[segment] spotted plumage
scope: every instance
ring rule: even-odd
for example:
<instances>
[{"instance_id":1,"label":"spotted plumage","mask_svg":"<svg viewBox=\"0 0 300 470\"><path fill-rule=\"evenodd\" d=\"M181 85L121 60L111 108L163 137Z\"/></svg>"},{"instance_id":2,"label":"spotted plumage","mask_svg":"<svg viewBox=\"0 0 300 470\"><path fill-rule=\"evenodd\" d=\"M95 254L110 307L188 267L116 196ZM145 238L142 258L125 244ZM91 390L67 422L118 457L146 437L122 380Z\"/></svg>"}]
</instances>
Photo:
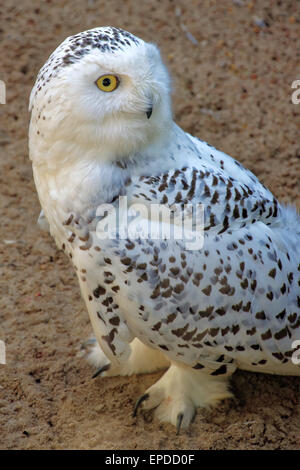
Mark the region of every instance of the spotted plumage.
<instances>
[{"instance_id":1,"label":"spotted plumage","mask_svg":"<svg viewBox=\"0 0 300 470\"><path fill-rule=\"evenodd\" d=\"M168 74L155 47L117 28L98 28L70 37L56 49L40 72L31 96L30 154L37 189L43 210L38 223L46 229L48 224L59 248L63 249L74 265L98 343L90 357L105 375L127 375L170 367L160 380L150 388L137 404L147 409L154 408L159 419L187 427L193 416L195 408L212 404L228 396L227 378L238 368L269 373L300 375L299 366L293 360L293 342L300 338L300 242L299 216L293 208L282 206L254 175L231 157L181 130L172 120ZM190 250L183 239L161 237L121 236L119 225L113 238L99 238L98 226L108 221L108 213L99 213L100 205L107 204L118 213L121 198L126 196L126 211L140 204L146 209L139 221L141 228L148 227L150 210L155 203L183 215L188 204L194 209L201 203L204 210L203 229L203 246ZM116 75L118 86L114 92L106 93L96 87L98 77ZM156 227L160 222L151 218L150 225Z\"/></svg>"}]
</instances>

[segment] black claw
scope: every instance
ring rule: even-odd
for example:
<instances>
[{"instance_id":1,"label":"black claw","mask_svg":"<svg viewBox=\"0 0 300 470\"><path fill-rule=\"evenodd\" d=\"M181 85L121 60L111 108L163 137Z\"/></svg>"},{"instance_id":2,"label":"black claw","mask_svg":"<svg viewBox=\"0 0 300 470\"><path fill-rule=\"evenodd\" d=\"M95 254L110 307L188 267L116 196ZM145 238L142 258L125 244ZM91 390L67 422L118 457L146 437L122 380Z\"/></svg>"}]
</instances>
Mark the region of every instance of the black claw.
<instances>
[{"instance_id":1,"label":"black claw","mask_svg":"<svg viewBox=\"0 0 300 470\"><path fill-rule=\"evenodd\" d=\"M97 370L93 375L92 377L93 379L100 375L103 372L109 370L110 366L110 364L107 364L103 366L98 369Z\"/></svg>"},{"instance_id":2,"label":"black claw","mask_svg":"<svg viewBox=\"0 0 300 470\"><path fill-rule=\"evenodd\" d=\"M177 416L177 425L176 423L177 433L175 434L179 435L180 430L184 415L182 414L184 413L179 413Z\"/></svg>"},{"instance_id":3,"label":"black claw","mask_svg":"<svg viewBox=\"0 0 300 470\"><path fill-rule=\"evenodd\" d=\"M145 393L147 394L143 394L145 395L140 396L135 405L133 413L133 417L136 417L138 410L138 409L142 403L143 402L149 398L149 394Z\"/></svg>"},{"instance_id":4,"label":"black claw","mask_svg":"<svg viewBox=\"0 0 300 470\"><path fill-rule=\"evenodd\" d=\"M195 420L197 413L197 409L195 409L193 416L191 420L191 422L192 424Z\"/></svg>"}]
</instances>

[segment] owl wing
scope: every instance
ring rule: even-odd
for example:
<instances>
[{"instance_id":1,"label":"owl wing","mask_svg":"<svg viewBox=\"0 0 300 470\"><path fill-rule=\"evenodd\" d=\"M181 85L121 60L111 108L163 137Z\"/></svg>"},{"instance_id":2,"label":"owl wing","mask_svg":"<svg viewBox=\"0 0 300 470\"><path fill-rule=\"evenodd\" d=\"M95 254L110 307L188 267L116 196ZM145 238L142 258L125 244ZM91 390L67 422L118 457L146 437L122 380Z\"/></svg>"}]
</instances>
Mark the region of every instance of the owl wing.
<instances>
[{"instance_id":1,"label":"owl wing","mask_svg":"<svg viewBox=\"0 0 300 470\"><path fill-rule=\"evenodd\" d=\"M267 225L271 225L278 220L280 209L278 202L268 190L256 179L247 181L248 184L243 183L221 171L204 167L200 170L196 168L183 167L183 168L170 171L161 175L153 177L142 176L134 179L127 186L127 192L130 204L137 203L150 204L160 204L170 209L175 208L184 211L184 205L196 206L202 203L204 211L204 230L211 234L219 234L245 227L250 224L260 221Z\"/></svg>"},{"instance_id":2,"label":"owl wing","mask_svg":"<svg viewBox=\"0 0 300 470\"><path fill-rule=\"evenodd\" d=\"M240 182L221 171L184 167L153 177L145 176L132 178L127 184L128 206L139 203L149 207L153 204L160 204L171 209L175 207L183 212L185 204L204 204L204 243L201 249L189 251L182 240L170 239L128 238L122 243L120 239L115 254L121 258L122 275L128 275L132 279L125 294L133 303L140 306L139 316L129 320L141 340L167 351L170 357L196 367L200 359L213 362L214 368L219 367L218 360L220 354L242 363L250 362L252 366L265 366L265 362L280 363L288 360L284 354L291 350L291 339L300 320L300 312L289 321L288 269L283 264L288 254L287 248L274 228L280 225L281 208L275 198L257 180L251 179L252 185ZM143 215L139 224L149 227L149 216Z\"/></svg>"}]
</instances>

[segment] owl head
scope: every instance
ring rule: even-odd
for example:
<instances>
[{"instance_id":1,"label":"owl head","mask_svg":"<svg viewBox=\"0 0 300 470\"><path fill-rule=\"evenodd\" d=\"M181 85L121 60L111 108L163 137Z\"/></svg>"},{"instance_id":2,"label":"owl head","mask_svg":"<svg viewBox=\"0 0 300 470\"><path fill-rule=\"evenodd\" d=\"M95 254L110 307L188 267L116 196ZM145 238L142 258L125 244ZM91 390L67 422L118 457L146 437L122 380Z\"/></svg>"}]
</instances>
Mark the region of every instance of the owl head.
<instances>
[{"instance_id":1,"label":"owl head","mask_svg":"<svg viewBox=\"0 0 300 470\"><path fill-rule=\"evenodd\" d=\"M67 38L51 55L40 71L30 97L30 108L32 112L30 130L30 152L33 162L38 163L51 159L63 159L67 154L77 158L90 158L102 160L119 160L137 153L164 134L172 122L172 116L170 98L170 80L167 70L162 61L157 47L140 39L125 31L111 27L102 27L86 31Z\"/></svg>"}]
</instances>

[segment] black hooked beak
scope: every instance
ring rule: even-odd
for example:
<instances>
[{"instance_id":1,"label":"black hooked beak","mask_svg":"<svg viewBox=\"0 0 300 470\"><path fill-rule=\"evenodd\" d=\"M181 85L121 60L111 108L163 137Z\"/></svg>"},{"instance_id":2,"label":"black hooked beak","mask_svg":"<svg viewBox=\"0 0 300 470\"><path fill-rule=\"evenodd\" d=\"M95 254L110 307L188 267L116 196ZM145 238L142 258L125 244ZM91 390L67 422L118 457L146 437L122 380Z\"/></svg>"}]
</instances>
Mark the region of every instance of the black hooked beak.
<instances>
[{"instance_id":1,"label":"black hooked beak","mask_svg":"<svg viewBox=\"0 0 300 470\"><path fill-rule=\"evenodd\" d=\"M151 117L153 108L151 107L153 106L149 107L146 113L148 119Z\"/></svg>"}]
</instances>

